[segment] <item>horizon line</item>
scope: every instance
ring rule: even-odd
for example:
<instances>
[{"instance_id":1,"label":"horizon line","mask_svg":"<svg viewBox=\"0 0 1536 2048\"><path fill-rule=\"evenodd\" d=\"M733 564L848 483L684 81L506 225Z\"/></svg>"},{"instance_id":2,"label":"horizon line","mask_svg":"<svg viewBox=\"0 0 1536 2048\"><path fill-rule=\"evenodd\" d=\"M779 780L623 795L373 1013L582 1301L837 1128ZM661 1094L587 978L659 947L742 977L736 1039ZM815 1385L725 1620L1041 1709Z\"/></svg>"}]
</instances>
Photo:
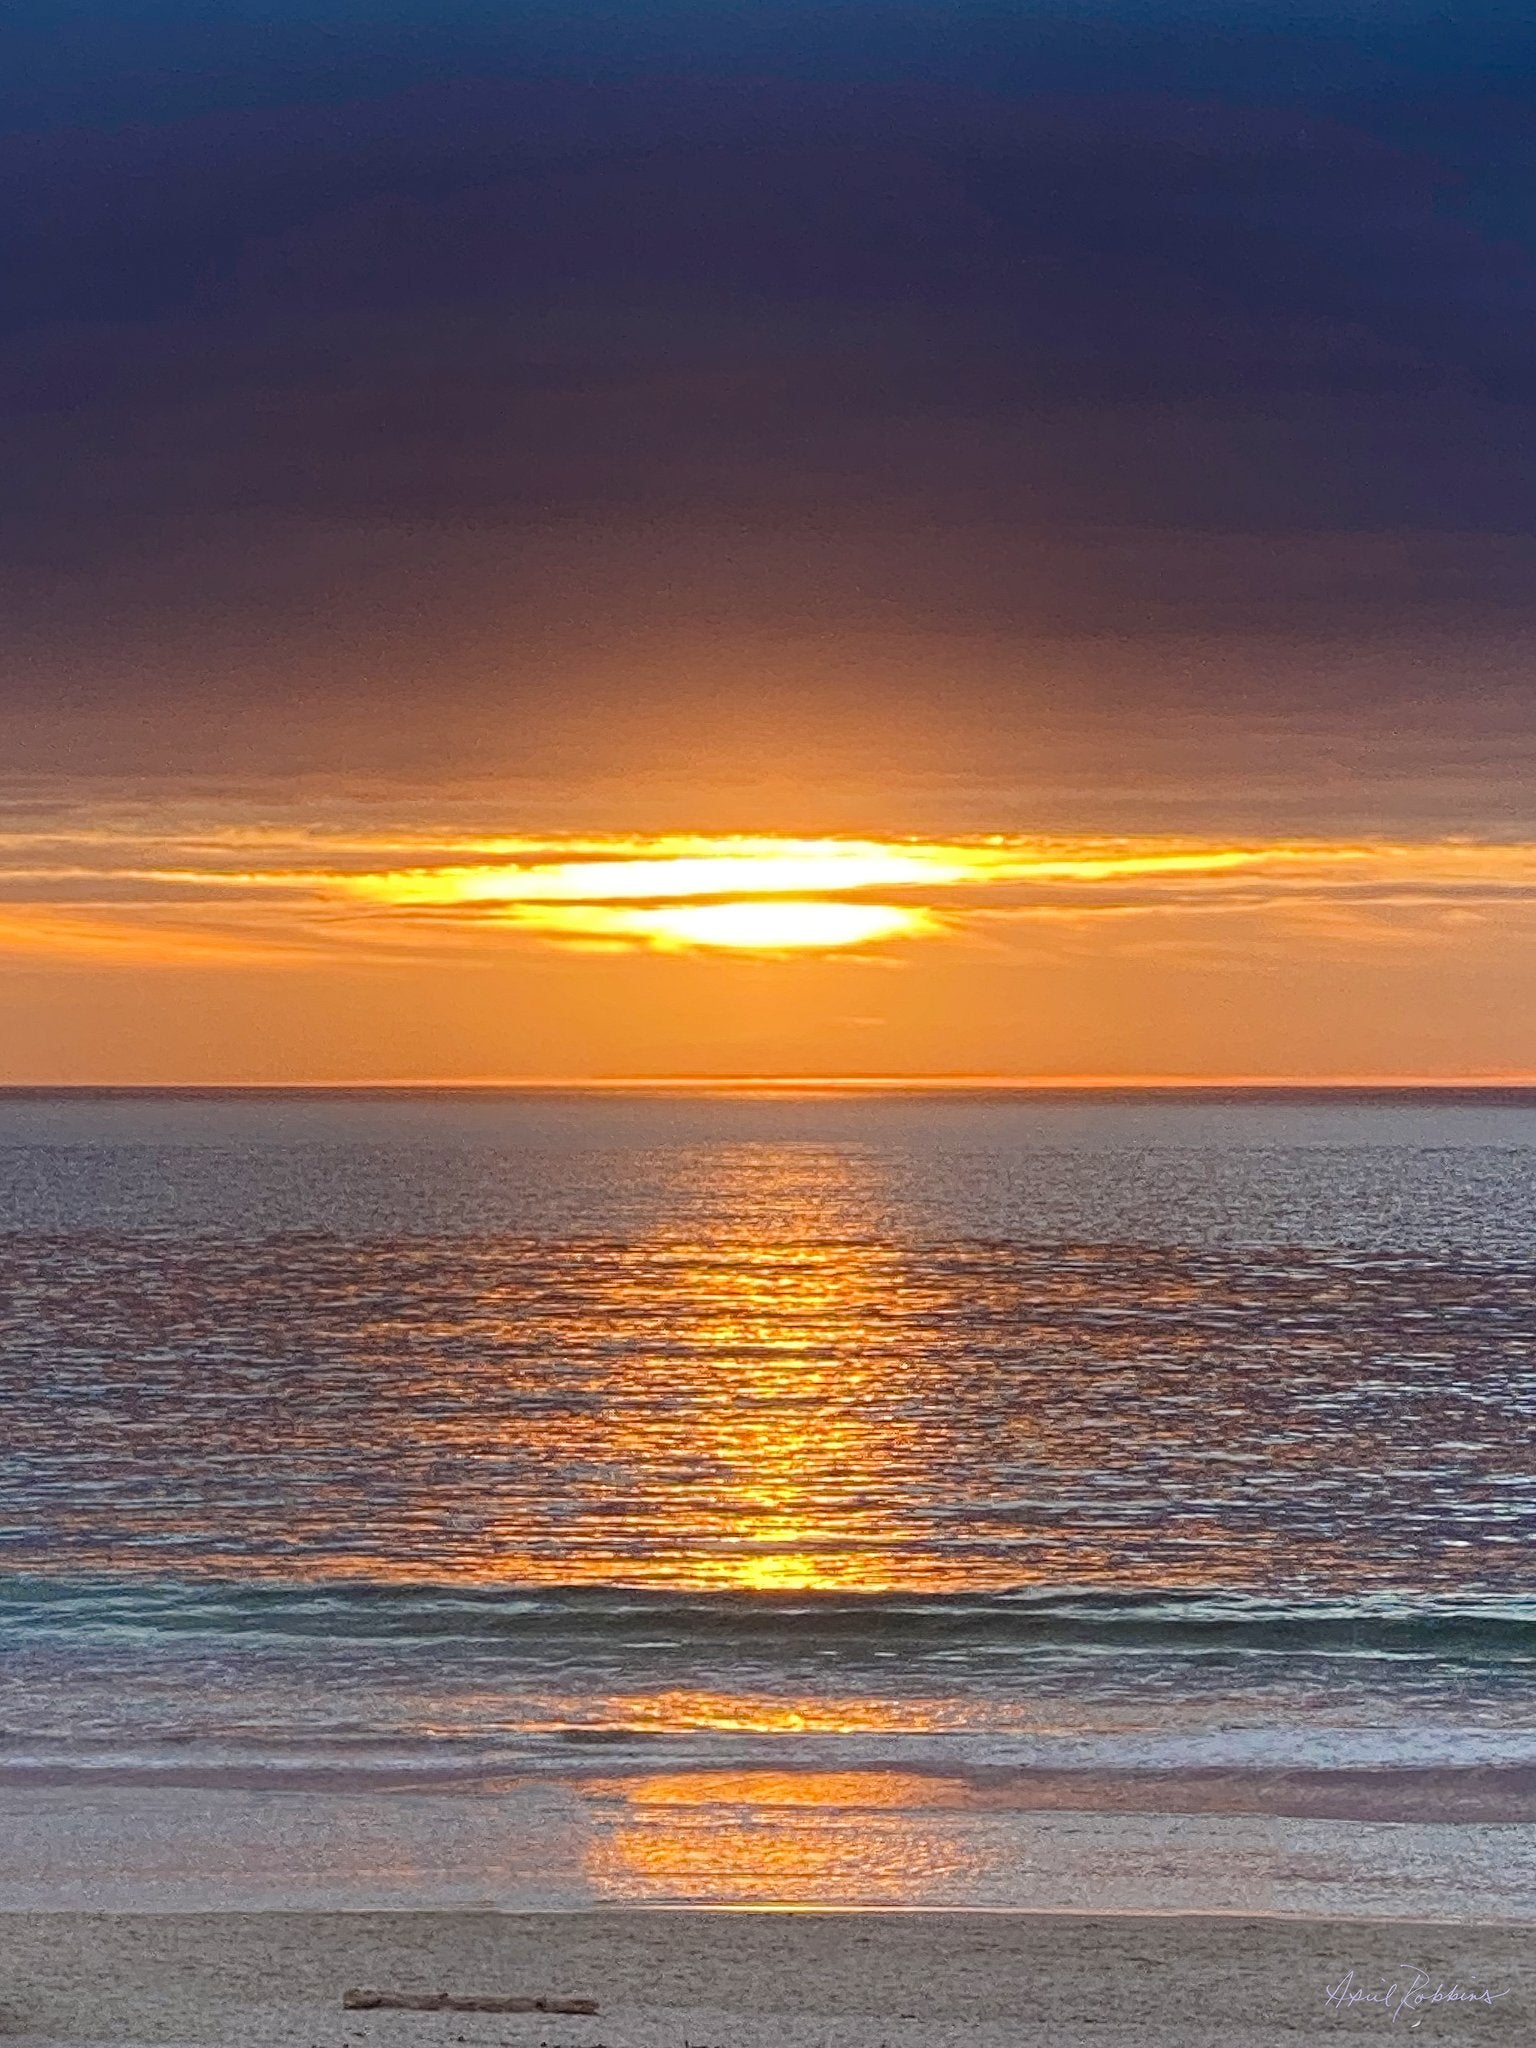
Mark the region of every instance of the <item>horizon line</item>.
<instances>
[{"instance_id":1,"label":"horizon line","mask_svg":"<svg viewBox=\"0 0 1536 2048\"><path fill-rule=\"evenodd\" d=\"M367 1095L401 1093L467 1094L642 1093L997 1093L1037 1094L1424 1093L1492 1094L1536 1090L1536 1072L1504 1075L1228 1075L1001 1075L995 1074L558 1076L440 1078L138 1081L38 1080L0 1081L0 1098L45 1095Z\"/></svg>"}]
</instances>

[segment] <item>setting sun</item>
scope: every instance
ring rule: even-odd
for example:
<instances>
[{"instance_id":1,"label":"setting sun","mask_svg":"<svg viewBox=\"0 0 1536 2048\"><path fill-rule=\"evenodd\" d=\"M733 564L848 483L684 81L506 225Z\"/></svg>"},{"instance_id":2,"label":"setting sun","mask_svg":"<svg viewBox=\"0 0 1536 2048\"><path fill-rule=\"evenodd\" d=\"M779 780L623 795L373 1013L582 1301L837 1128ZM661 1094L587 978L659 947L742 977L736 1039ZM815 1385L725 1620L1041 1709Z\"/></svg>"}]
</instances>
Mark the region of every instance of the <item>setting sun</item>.
<instances>
[{"instance_id":1,"label":"setting sun","mask_svg":"<svg viewBox=\"0 0 1536 2048\"><path fill-rule=\"evenodd\" d=\"M518 905L514 914L516 924L595 942L645 942L663 949L710 945L742 952L828 952L844 946L868 946L886 938L925 938L937 925L929 912L888 903L845 903L756 897L740 903L657 903L643 907L580 902L552 911L540 905Z\"/></svg>"}]
</instances>

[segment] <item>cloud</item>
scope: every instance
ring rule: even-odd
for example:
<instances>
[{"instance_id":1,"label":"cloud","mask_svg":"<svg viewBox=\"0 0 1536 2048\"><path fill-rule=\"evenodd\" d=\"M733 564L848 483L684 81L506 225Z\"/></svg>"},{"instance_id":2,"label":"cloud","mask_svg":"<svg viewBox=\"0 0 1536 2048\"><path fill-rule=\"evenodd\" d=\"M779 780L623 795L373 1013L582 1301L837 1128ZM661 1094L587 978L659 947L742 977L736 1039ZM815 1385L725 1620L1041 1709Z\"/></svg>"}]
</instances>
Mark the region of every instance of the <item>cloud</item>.
<instances>
[{"instance_id":1,"label":"cloud","mask_svg":"<svg viewBox=\"0 0 1536 2048\"><path fill-rule=\"evenodd\" d=\"M64 818L49 832L30 827L0 840L0 950L76 953L93 960L330 963L429 957L438 946L489 957L508 944L755 952L998 942L1013 928L1161 919L1171 930L1192 916L1291 920L1353 936L1420 917L1456 920L1536 906L1536 845L1526 842L1248 842L991 834L951 840L794 840L726 835L455 836L427 828L408 835L284 832L205 822L179 845L163 831L87 829L73 845Z\"/></svg>"},{"instance_id":2,"label":"cloud","mask_svg":"<svg viewBox=\"0 0 1536 2048\"><path fill-rule=\"evenodd\" d=\"M971 782L989 764L1024 787L1098 725L1126 731L1132 763L1187 716L1182 780L1209 760L1208 720L1259 751L1269 716L1332 746L1370 732L1388 776L1405 726L1464 745L1491 777L1511 729L1529 735L1536 466L1525 414L1535 398L1536 218L1524 172L1525 57L1492 13L1382 27L1367 10L1319 30L1255 9L1200 21L1153 8L1057 18L869 8L839 25L789 11L728 25L696 13L530 27L520 11L455 10L389 31L351 16L331 27L332 83L310 70L316 25L276 9L258 65L248 19L160 33L123 73L147 99L136 120L82 47L0 151L0 236L8 255L0 423L0 738L13 765L277 776L305 765L391 777L648 775L687 754L697 782L738 777L805 735L797 774L862 755L890 780L930 763ZM1299 739L1285 770L1298 811L1314 798L1314 759ZM1091 742L1071 775L1107 779Z\"/></svg>"}]
</instances>

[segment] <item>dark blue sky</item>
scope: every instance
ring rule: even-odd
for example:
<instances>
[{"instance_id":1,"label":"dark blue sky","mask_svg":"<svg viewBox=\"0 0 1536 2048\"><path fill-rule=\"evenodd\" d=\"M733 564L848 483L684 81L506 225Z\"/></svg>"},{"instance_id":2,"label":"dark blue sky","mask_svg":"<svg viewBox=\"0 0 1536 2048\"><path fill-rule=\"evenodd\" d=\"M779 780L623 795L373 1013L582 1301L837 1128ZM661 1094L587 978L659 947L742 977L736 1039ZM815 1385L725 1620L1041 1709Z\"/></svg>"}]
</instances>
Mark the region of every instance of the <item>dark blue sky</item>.
<instances>
[{"instance_id":1,"label":"dark blue sky","mask_svg":"<svg viewBox=\"0 0 1536 2048\"><path fill-rule=\"evenodd\" d=\"M820 775L940 776L996 806L1120 804L1139 781L1310 816L1319 805L1517 823L1509 776L1531 738L1536 582L1536 28L1513 9L1171 7L833 6L367 8L317 5L13 6L0 39L0 581L5 753L25 771L572 777L698 759L745 787L766 757Z\"/></svg>"}]
</instances>

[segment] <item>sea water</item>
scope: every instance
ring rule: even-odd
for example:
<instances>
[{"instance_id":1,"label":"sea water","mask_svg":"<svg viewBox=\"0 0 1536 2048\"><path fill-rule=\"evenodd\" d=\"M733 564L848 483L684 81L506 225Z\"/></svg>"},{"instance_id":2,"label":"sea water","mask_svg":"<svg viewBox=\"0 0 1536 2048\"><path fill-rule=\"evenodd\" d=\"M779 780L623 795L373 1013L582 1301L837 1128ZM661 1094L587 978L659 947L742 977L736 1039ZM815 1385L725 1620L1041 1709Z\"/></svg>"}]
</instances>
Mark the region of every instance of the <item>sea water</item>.
<instances>
[{"instance_id":1,"label":"sea water","mask_svg":"<svg viewBox=\"0 0 1536 2048\"><path fill-rule=\"evenodd\" d=\"M1234 1830L1269 1827L1270 1862L1323 1861L1258 1902L1452 1903L1536 1918L1536 1104L1518 1095L1084 1096L751 1091L8 1095L0 1103L0 1790L12 1804L0 1896L142 1897L151 1799L165 1870L329 1872L316 1896L833 1902L1230 1904Z\"/></svg>"}]
</instances>

